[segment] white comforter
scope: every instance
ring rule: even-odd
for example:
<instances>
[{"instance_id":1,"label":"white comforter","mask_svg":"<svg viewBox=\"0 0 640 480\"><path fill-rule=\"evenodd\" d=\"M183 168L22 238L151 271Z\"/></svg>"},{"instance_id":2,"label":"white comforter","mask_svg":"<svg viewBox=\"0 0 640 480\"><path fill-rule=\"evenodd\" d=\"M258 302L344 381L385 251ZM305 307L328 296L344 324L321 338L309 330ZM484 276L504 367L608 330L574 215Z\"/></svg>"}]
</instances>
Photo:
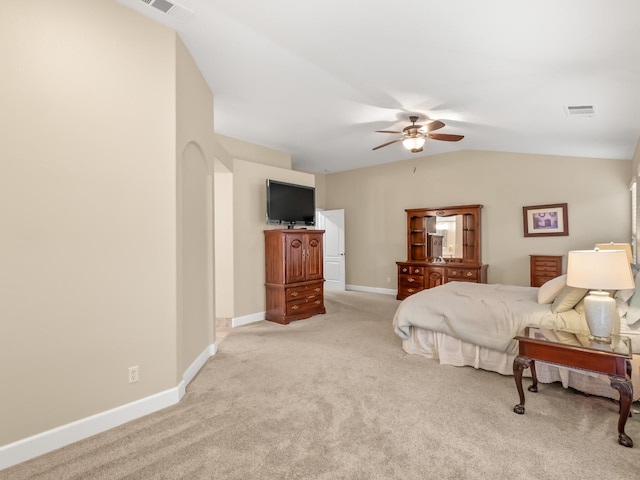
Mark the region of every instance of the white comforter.
<instances>
[{"instance_id":1,"label":"white comforter","mask_svg":"<svg viewBox=\"0 0 640 480\"><path fill-rule=\"evenodd\" d=\"M538 288L496 284L482 284L463 282L451 282L444 285L422 291L403 300L396 311L393 321L394 330L398 336L405 340L409 338L410 327L416 327L444 333L468 342L495 350L510 353L517 353L517 344L513 337L528 324L539 324L560 330L571 331L581 330L585 318L573 309L562 313L551 313L551 304L538 304L537 299Z\"/></svg>"}]
</instances>

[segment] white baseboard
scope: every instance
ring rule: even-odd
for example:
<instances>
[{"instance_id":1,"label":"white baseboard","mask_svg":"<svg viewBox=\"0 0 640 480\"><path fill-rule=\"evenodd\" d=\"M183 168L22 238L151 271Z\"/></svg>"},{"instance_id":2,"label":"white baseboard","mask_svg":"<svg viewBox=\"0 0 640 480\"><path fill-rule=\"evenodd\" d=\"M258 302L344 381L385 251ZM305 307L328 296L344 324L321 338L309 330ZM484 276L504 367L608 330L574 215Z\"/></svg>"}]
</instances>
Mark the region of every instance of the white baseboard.
<instances>
[{"instance_id":1,"label":"white baseboard","mask_svg":"<svg viewBox=\"0 0 640 480\"><path fill-rule=\"evenodd\" d=\"M266 320L266 312L259 312L241 317L235 317L231 319L231 326L234 328ZM360 291L373 293L377 293L396 296L398 291L394 289L386 289L363 286L351 285L346 285L346 290Z\"/></svg>"},{"instance_id":2,"label":"white baseboard","mask_svg":"<svg viewBox=\"0 0 640 480\"><path fill-rule=\"evenodd\" d=\"M240 317L236 317L232 318L232 328L234 328L249 324L254 323L265 320L266 316L266 312L261 312L252 314Z\"/></svg>"},{"instance_id":3,"label":"white baseboard","mask_svg":"<svg viewBox=\"0 0 640 480\"><path fill-rule=\"evenodd\" d=\"M397 296L397 290L393 289L389 289L373 287L353 285L346 285L346 290L358 291L383 294Z\"/></svg>"},{"instance_id":4,"label":"white baseboard","mask_svg":"<svg viewBox=\"0 0 640 480\"><path fill-rule=\"evenodd\" d=\"M217 352L217 346L213 344L207 347L187 369L183 375L182 381L175 387L109 410L52 429L0 447L0 470L4 469L84 439L178 403L184 395L187 386L206 362L208 358Z\"/></svg>"},{"instance_id":5,"label":"white baseboard","mask_svg":"<svg viewBox=\"0 0 640 480\"><path fill-rule=\"evenodd\" d=\"M217 344L214 343L208 346L184 372L182 380L178 386L179 392L179 400L181 400L185 393L186 387L194 378L209 358L217 353Z\"/></svg>"}]
</instances>

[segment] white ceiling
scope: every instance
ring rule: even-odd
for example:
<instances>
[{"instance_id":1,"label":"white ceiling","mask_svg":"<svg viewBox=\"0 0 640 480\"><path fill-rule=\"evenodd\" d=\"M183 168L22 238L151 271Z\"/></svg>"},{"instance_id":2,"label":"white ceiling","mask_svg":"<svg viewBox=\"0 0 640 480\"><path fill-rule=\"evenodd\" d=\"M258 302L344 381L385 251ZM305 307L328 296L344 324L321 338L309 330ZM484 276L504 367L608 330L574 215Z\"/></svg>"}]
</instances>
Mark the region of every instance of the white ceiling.
<instances>
[{"instance_id":1,"label":"white ceiling","mask_svg":"<svg viewBox=\"0 0 640 480\"><path fill-rule=\"evenodd\" d=\"M185 8L195 13L180 21L139 0L116 0L176 30L192 54L214 94L214 120L216 133L290 152L295 169L310 172L334 172L406 159L415 156L397 143L373 152L371 148L396 138L374 130L398 130L407 125L409 114L443 121L447 126L436 132L465 135L461 142L427 141L421 156L459 150L485 150L618 159L631 159L640 135L640 2L636 0L539 0L532 2L508 0L406 0L402 2L390 0L179 0L174 14ZM594 105L595 116L568 116L565 110L570 105Z\"/></svg>"}]
</instances>

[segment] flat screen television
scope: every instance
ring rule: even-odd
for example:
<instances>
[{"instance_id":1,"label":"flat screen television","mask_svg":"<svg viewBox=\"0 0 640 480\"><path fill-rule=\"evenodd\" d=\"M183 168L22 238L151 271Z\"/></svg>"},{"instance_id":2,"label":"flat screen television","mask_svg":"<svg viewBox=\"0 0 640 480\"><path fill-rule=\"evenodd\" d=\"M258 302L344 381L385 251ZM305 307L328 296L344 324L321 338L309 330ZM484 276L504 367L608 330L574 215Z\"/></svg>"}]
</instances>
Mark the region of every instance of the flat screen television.
<instances>
[{"instance_id":1,"label":"flat screen television","mask_svg":"<svg viewBox=\"0 0 640 480\"><path fill-rule=\"evenodd\" d=\"M266 184L266 215L268 224L276 224L287 225L290 229L295 225L315 225L315 188L311 187L293 184L267 179Z\"/></svg>"}]
</instances>

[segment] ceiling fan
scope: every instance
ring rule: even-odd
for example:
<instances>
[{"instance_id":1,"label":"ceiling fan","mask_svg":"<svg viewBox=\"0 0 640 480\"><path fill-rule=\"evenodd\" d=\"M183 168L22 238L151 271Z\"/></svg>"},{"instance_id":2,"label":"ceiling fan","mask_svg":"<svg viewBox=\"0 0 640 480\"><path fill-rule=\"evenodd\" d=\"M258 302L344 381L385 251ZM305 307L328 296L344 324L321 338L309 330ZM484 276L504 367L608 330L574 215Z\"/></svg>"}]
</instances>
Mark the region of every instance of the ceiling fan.
<instances>
[{"instance_id":1,"label":"ceiling fan","mask_svg":"<svg viewBox=\"0 0 640 480\"><path fill-rule=\"evenodd\" d=\"M401 137L373 148L372 150L376 150L394 143L402 141L404 147L413 153L417 153L423 151L423 145L427 139L431 139L445 141L459 141L465 137L461 135L434 133L430 133L446 126L442 121L436 120L424 125L416 124L419 116L410 116L409 118L412 124L406 127L401 131L380 130L376 133L384 133L401 134Z\"/></svg>"}]
</instances>

